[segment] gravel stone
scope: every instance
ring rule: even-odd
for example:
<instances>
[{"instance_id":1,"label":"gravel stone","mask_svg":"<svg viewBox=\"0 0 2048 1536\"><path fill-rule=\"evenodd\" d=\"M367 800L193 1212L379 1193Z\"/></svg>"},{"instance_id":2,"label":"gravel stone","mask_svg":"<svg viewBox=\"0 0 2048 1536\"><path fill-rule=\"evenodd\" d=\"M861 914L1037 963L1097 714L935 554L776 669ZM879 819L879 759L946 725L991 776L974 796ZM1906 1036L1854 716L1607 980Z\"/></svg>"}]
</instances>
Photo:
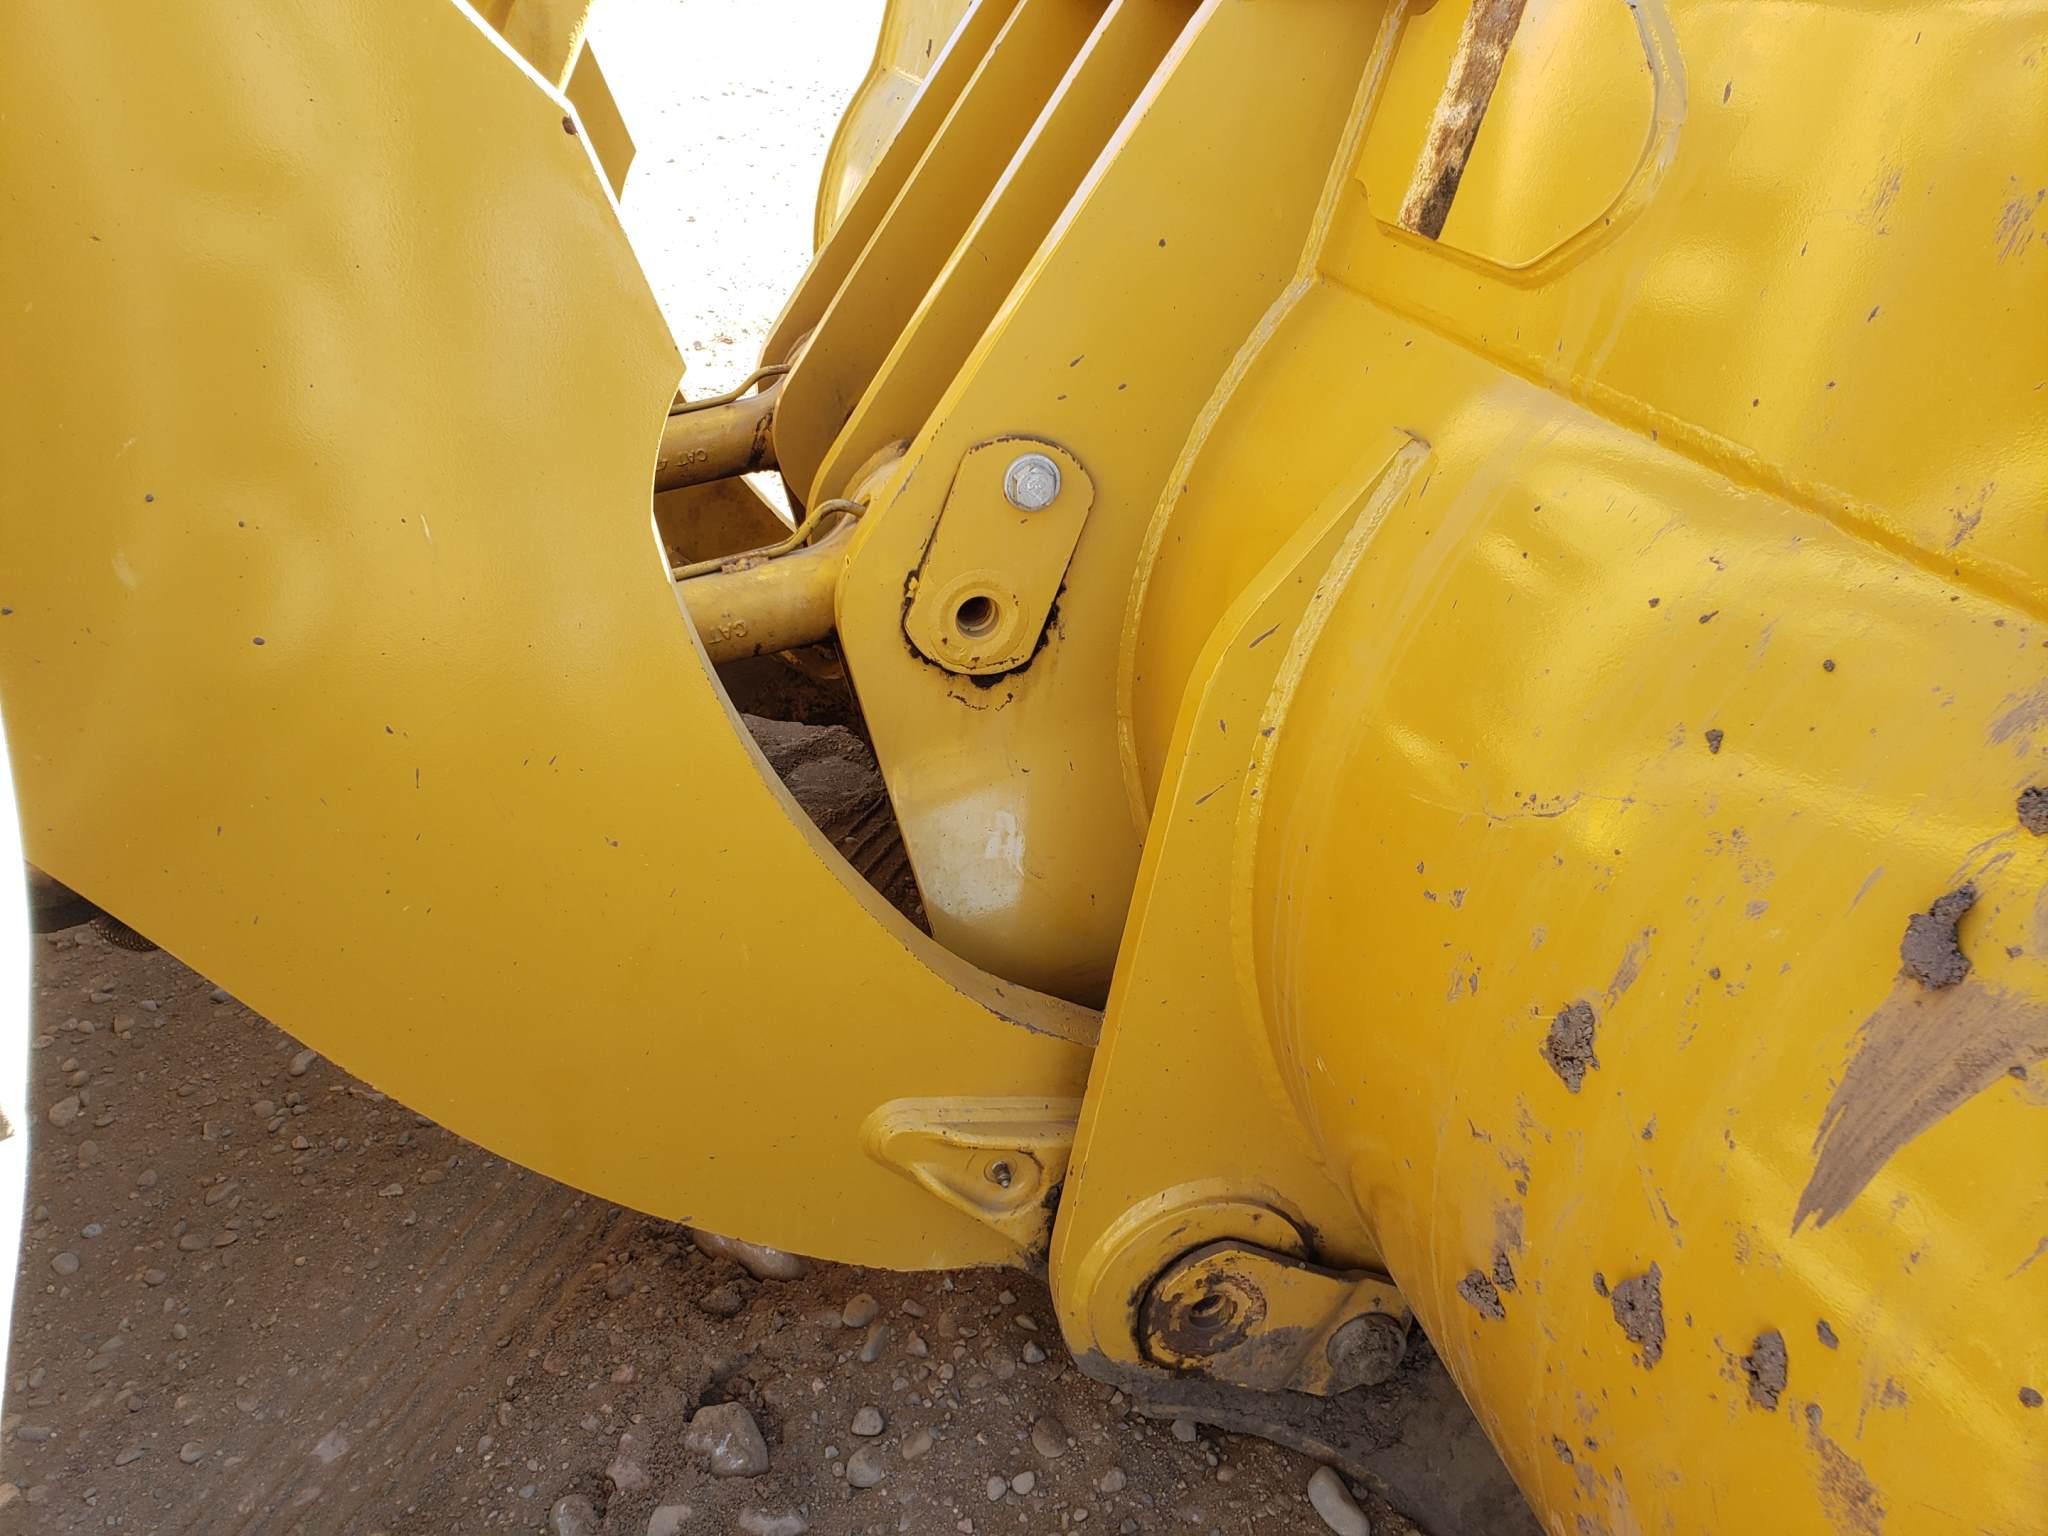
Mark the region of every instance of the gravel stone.
<instances>
[{"instance_id":1,"label":"gravel stone","mask_svg":"<svg viewBox=\"0 0 2048 1536\"><path fill-rule=\"evenodd\" d=\"M557 1500L548 1513L548 1530L551 1536L595 1536L599 1529L598 1516L590 1500L580 1495L567 1495Z\"/></svg>"},{"instance_id":2,"label":"gravel stone","mask_svg":"<svg viewBox=\"0 0 2048 1536\"><path fill-rule=\"evenodd\" d=\"M684 1438L685 1448L704 1459L713 1476L757 1476L769 1469L768 1449L754 1418L744 1405L728 1402L699 1409L690 1422Z\"/></svg>"},{"instance_id":3,"label":"gravel stone","mask_svg":"<svg viewBox=\"0 0 2048 1536\"><path fill-rule=\"evenodd\" d=\"M78 1254L68 1251L57 1253L50 1261L50 1266L55 1273L64 1278L76 1274L80 1266L80 1260Z\"/></svg>"},{"instance_id":4,"label":"gravel stone","mask_svg":"<svg viewBox=\"0 0 2048 1536\"><path fill-rule=\"evenodd\" d=\"M863 1405L854 1415L850 1427L852 1433L864 1437L875 1437L883 1433L885 1426L884 1418L879 1408L873 1405Z\"/></svg>"},{"instance_id":5,"label":"gravel stone","mask_svg":"<svg viewBox=\"0 0 2048 1536\"><path fill-rule=\"evenodd\" d=\"M1338 1473L1332 1467L1319 1467L1307 1483L1309 1501L1327 1528L1337 1536L1370 1536L1370 1523Z\"/></svg>"},{"instance_id":6,"label":"gravel stone","mask_svg":"<svg viewBox=\"0 0 2048 1536\"><path fill-rule=\"evenodd\" d=\"M694 1507L685 1503L669 1503L658 1506L651 1512L646 1529L646 1536L678 1536L694 1517Z\"/></svg>"},{"instance_id":7,"label":"gravel stone","mask_svg":"<svg viewBox=\"0 0 2048 1536\"><path fill-rule=\"evenodd\" d=\"M1015 1475L1010 1481L1009 1485L1012 1491L1021 1496L1030 1495L1035 1489L1038 1477L1034 1471L1026 1470Z\"/></svg>"},{"instance_id":8,"label":"gravel stone","mask_svg":"<svg viewBox=\"0 0 2048 1536\"><path fill-rule=\"evenodd\" d=\"M928 1429L920 1428L904 1439L900 1448L901 1458L907 1462L913 1462L921 1459L933 1449L934 1441L932 1434Z\"/></svg>"},{"instance_id":9,"label":"gravel stone","mask_svg":"<svg viewBox=\"0 0 2048 1536\"><path fill-rule=\"evenodd\" d=\"M185 1442L181 1447L178 1454L181 1462L188 1465L196 1464L205 1457L205 1448L200 1442Z\"/></svg>"},{"instance_id":10,"label":"gravel stone","mask_svg":"<svg viewBox=\"0 0 2048 1536\"><path fill-rule=\"evenodd\" d=\"M80 1097L74 1094L65 1097L52 1104L47 1113L48 1122L52 1125L60 1128L70 1125L78 1116L82 1107Z\"/></svg>"},{"instance_id":11,"label":"gravel stone","mask_svg":"<svg viewBox=\"0 0 2048 1536\"><path fill-rule=\"evenodd\" d=\"M793 1511L771 1512L749 1507L741 1511L737 1521L739 1529L747 1536L804 1536L809 1524L802 1515Z\"/></svg>"},{"instance_id":12,"label":"gravel stone","mask_svg":"<svg viewBox=\"0 0 2048 1536\"><path fill-rule=\"evenodd\" d=\"M872 1488L884 1480L887 1470L885 1457L877 1446L864 1446L854 1452L846 1462L846 1479L849 1485L858 1489Z\"/></svg>"},{"instance_id":13,"label":"gravel stone","mask_svg":"<svg viewBox=\"0 0 2048 1536\"><path fill-rule=\"evenodd\" d=\"M872 1295L864 1292L857 1294L846 1302L841 1315L842 1324L848 1328L864 1328L873 1322L879 1314L879 1305Z\"/></svg>"},{"instance_id":14,"label":"gravel stone","mask_svg":"<svg viewBox=\"0 0 2048 1536\"><path fill-rule=\"evenodd\" d=\"M1030 1440L1037 1453L1048 1460L1055 1460L1064 1454L1069 1446L1069 1437L1065 1428L1054 1418L1043 1416L1033 1423L1030 1433Z\"/></svg>"}]
</instances>

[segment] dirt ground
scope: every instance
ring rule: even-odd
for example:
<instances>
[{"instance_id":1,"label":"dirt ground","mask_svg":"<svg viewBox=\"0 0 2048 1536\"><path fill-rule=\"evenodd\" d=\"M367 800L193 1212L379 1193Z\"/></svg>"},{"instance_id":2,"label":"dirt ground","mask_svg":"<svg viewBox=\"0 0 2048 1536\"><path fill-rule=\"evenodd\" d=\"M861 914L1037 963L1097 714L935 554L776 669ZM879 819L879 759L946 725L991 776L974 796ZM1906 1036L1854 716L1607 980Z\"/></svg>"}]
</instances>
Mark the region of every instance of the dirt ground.
<instances>
[{"instance_id":1,"label":"dirt ground","mask_svg":"<svg viewBox=\"0 0 2048 1536\"><path fill-rule=\"evenodd\" d=\"M276 1532L977 1532L1275 1532L1323 1529L1305 1499L1311 1463L1265 1442L1151 1420L1074 1368L1060 1342L1042 1285L1006 1271L902 1275L815 1264L795 1282L757 1281L732 1260L699 1253L685 1229L604 1205L482 1152L337 1070L163 953L130 953L78 928L39 940L30 1104L38 1111L0 1470L0 1530ZM767 1469L756 1476L716 1476L688 1442L692 1415L721 1402L744 1405L764 1437ZM872 1406L880 1434L855 1433L855 1419Z\"/></svg>"}]
</instances>

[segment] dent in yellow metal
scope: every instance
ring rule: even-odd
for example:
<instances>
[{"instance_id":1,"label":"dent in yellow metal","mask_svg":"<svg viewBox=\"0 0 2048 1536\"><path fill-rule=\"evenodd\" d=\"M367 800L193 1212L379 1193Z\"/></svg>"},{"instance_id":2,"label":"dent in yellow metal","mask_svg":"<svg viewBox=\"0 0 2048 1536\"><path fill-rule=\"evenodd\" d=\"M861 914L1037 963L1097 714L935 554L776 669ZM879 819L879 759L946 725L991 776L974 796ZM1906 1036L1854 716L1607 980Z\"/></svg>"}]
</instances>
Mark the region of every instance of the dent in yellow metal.
<instances>
[{"instance_id":1,"label":"dent in yellow metal","mask_svg":"<svg viewBox=\"0 0 2048 1536\"><path fill-rule=\"evenodd\" d=\"M486 1147L613 1201L796 1250L899 1266L1017 1260L1019 1244L860 1154L862 1124L877 1106L905 1097L1073 1096L1083 1083L1094 1018L965 967L875 899L790 802L735 722L686 623L651 530L648 476L678 362L589 152L532 73L458 5L413 6L398 29L371 3L296 8L212 0L170 9L52 7L22 16L0 83L27 136L0 167L11 215L47 238L0 242L0 461L0 670L29 857L369 1081ZM789 912L803 912L804 965L790 965ZM280 74L316 88L278 94Z\"/></svg>"},{"instance_id":2,"label":"dent in yellow metal","mask_svg":"<svg viewBox=\"0 0 2048 1536\"><path fill-rule=\"evenodd\" d=\"M827 154L816 203L814 243L821 248L900 127L946 41L967 11L972 0L886 0L871 65L841 118Z\"/></svg>"},{"instance_id":3,"label":"dent in yellow metal","mask_svg":"<svg viewBox=\"0 0 2048 1536\"><path fill-rule=\"evenodd\" d=\"M815 327L909 177L1019 0L974 0L942 47L902 119L852 197L846 202L764 343L762 359L770 364L790 361L803 337Z\"/></svg>"},{"instance_id":4,"label":"dent in yellow metal","mask_svg":"<svg viewBox=\"0 0 2048 1536\"><path fill-rule=\"evenodd\" d=\"M1019 0L877 229L808 336L785 385L774 428L776 455L785 477L806 501L825 499L815 477L824 456L930 285L1089 34L1105 0Z\"/></svg>"},{"instance_id":5,"label":"dent in yellow metal","mask_svg":"<svg viewBox=\"0 0 2048 1536\"><path fill-rule=\"evenodd\" d=\"M1125 803L1116 727L1116 658L1123 607L1140 541L1180 445L1237 346L1287 282L1324 185L1378 18L1349 0L1271 6L1252 0L1211 0L1182 33L912 444L897 494L874 502L841 589L840 632L936 935L959 954L1048 991L1090 1001L1104 996L1137 869L1138 843ZM1061 443L1089 468L1098 496L1066 576L1057 624L1027 670L983 690L930 668L902 642L902 591L932 535L953 467L972 444L1012 432ZM1200 176L1189 174L1189 144L1202 145Z\"/></svg>"},{"instance_id":6,"label":"dent in yellow metal","mask_svg":"<svg viewBox=\"0 0 2048 1536\"><path fill-rule=\"evenodd\" d=\"M1400 1363L1411 1314L1398 1289L1382 1275L1335 1272L1234 1240L1209 1244L1177 1259L1152 1283L1142 1307L1144 1352L1154 1364L1174 1371L1198 1371L1209 1379L1259 1392L1292 1391L1323 1397L1387 1380Z\"/></svg>"},{"instance_id":7,"label":"dent in yellow metal","mask_svg":"<svg viewBox=\"0 0 2048 1536\"><path fill-rule=\"evenodd\" d=\"M962 459L933 539L914 577L903 632L927 658L950 671L976 677L992 676L1026 665L1041 642L1064 576L1096 493L1085 467L1057 444L1015 436L973 446ZM1057 467L1057 489L1046 504L1020 506L1011 500L1006 480L1015 467L1035 459Z\"/></svg>"},{"instance_id":8,"label":"dent in yellow metal","mask_svg":"<svg viewBox=\"0 0 2048 1536\"><path fill-rule=\"evenodd\" d=\"M828 451L813 483L834 495L874 446L918 432L1045 237L1194 9L1191 0L1112 0L1063 80L898 336Z\"/></svg>"},{"instance_id":9,"label":"dent in yellow metal","mask_svg":"<svg viewBox=\"0 0 2048 1536\"><path fill-rule=\"evenodd\" d=\"M1042 1255L1068 1162L1080 1099L961 1098L901 1100L879 1107L863 1126L863 1142L870 1156L908 1178L949 1205L990 1226L1022 1252Z\"/></svg>"},{"instance_id":10,"label":"dent in yellow metal","mask_svg":"<svg viewBox=\"0 0 2048 1536\"><path fill-rule=\"evenodd\" d=\"M1285 1210L1292 1225L1317 1232L1323 1263L1377 1268L1378 1250L1344 1191L1343 1170L1328 1170L1304 1130L1292 1085L1245 1000L1256 997L1255 979L1237 972L1243 948L1231 936L1232 849L1246 811L1245 780L1294 631L1317 604L1326 573L1413 483L1427 453L1403 434L1385 430L1360 446L1354 470L1236 600L1215 629L1182 713L1171 756L1178 771L1148 838L1124 950L1105 1017L1051 1259L1055 1299L1070 1347L1118 1361L1137 1361L1134 1292L1108 1280L1151 1257L1153 1274L1176 1254L1151 1252L1157 1218L1132 1226L1130 1213L1176 1207L1168 1192L1191 1185ZM1222 1237L1278 1245L1195 1214L1178 1253Z\"/></svg>"},{"instance_id":11,"label":"dent in yellow metal","mask_svg":"<svg viewBox=\"0 0 2048 1536\"><path fill-rule=\"evenodd\" d=\"M614 198L622 196L637 149L597 60L594 46L586 42L576 57L565 92L576 111L577 120L595 150Z\"/></svg>"},{"instance_id":12,"label":"dent in yellow metal","mask_svg":"<svg viewBox=\"0 0 2048 1536\"><path fill-rule=\"evenodd\" d=\"M786 555L733 569L694 576L678 583L678 590L709 661L720 663L815 644L833 634L835 596L854 523L848 518L826 532L818 541Z\"/></svg>"}]
</instances>

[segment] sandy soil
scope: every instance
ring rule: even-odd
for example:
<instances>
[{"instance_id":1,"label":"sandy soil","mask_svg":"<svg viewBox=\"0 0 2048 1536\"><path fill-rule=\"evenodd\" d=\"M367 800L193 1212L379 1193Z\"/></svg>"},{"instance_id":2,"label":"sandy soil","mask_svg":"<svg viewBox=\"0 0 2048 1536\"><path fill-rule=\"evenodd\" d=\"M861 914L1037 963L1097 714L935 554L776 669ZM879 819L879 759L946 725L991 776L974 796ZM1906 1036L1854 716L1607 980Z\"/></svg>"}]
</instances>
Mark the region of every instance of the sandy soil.
<instances>
[{"instance_id":1,"label":"sandy soil","mask_svg":"<svg viewBox=\"0 0 2048 1536\"><path fill-rule=\"evenodd\" d=\"M1003 1271L899 1275L815 1264L800 1281L767 1282L697 1250L686 1230L591 1200L479 1150L338 1071L162 953L132 954L81 928L39 941L31 1104L38 1112L0 1471L0 1530L278 1532L598 1531L642 1536L662 1506L688 1508L679 1531L823 1532L1290 1531L1322 1528L1304 1499L1310 1463L1265 1442L1149 1420L1074 1368L1059 1341L1042 1285ZM692 1415L723 1402L744 1405L764 1437L765 1472L717 1477L688 1442ZM872 1488L849 1486L849 1459L865 1445L882 1476ZM853 1432L867 1407L880 1411L880 1435Z\"/></svg>"}]
</instances>

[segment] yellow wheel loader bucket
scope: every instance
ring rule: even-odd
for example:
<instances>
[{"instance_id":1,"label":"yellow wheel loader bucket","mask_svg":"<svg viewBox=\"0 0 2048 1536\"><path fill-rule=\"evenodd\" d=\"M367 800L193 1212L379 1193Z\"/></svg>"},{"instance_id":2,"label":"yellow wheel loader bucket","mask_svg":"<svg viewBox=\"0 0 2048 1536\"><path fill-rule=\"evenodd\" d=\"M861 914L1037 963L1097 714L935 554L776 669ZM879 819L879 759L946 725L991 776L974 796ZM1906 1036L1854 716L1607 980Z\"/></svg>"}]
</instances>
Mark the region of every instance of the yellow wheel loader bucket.
<instances>
[{"instance_id":1,"label":"yellow wheel loader bucket","mask_svg":"<svg viewBox=\"0 0 2048 1536\"><path fill-rule=\"evenodd\" d=\"M741 390L696 400L616 216L631 141L585 43L582 4L193 4L25 10L0 76L0 683L30 862L391 1094L498 1152L613 1201L751 1241L872 1265L1043 1265L1075 1356L1146 1404L1272 1435L1369 1474L1430 1531L1908 1533L2048 1529L2048 114L2048 9L2036 4L1735 8L1686 0L1005 0L894 5L820 188L817 252ZM728 698L741 665L846 677L885 782L916 894L885 901L776 777ZM774 467L797 509L784 526L734 477ZM1395 1415L1438 1459L1380 1459Z\"/></svg>"}]
</instances>

